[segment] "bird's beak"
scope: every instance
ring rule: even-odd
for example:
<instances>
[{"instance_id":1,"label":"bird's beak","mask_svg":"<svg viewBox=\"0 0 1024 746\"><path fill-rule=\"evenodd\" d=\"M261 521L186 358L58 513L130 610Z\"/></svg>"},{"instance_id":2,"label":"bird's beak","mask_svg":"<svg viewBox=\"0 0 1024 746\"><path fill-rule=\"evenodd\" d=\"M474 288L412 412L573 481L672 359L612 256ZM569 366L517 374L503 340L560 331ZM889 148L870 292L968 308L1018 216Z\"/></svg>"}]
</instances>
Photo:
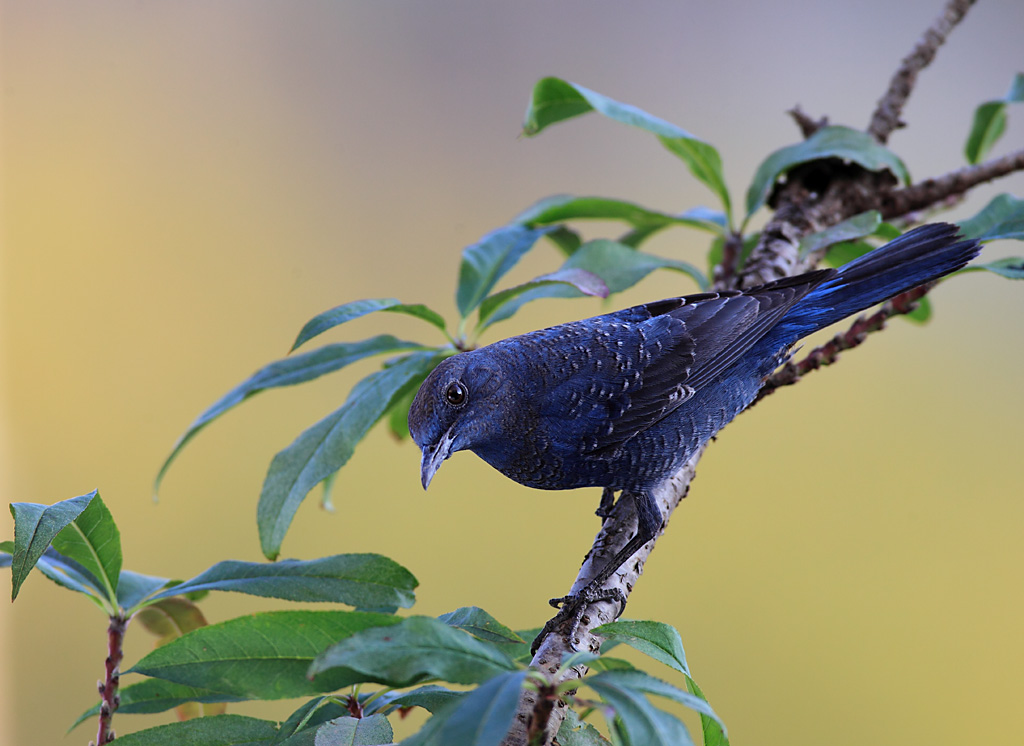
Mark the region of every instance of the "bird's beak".
<instances>
[{"instance_id":1,"label":"bird's beak","mask_svg":"<svg viewBox=\"0 0 1024 746\"><path fill-rule=\"evenodd\" d=\"M451 428L441 436L436 444L425 444L422 449L421 474L421 481L423 488L427 489L434 475L440 467L443 461L451 455L451 451L454 440Z\"/></svg>"}]
</instances>

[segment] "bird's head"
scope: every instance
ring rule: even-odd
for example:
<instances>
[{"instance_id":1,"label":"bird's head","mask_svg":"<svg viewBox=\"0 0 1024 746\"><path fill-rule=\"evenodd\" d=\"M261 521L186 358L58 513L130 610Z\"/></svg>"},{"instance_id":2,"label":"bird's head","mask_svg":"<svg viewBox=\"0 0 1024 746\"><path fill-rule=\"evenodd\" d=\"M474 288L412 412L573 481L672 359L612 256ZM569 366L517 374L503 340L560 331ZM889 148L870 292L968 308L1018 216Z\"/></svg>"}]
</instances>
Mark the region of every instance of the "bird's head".
<instances>
[{"instance_id":1,"label":"bird's head","mask_svg":"<svg viewBox=\"0 0 1024 746\"><path fill-rule=\"evenodd\" d=\"M425 490L444 460L457 451L479 447L498 435L497 397L502 381L499 368L488 359L488 352L485 348L459 354L445 360L435 368L420 387L410 408L408 421L411 437L422 450L421 481Z\"/></svg>"}]
</instances>

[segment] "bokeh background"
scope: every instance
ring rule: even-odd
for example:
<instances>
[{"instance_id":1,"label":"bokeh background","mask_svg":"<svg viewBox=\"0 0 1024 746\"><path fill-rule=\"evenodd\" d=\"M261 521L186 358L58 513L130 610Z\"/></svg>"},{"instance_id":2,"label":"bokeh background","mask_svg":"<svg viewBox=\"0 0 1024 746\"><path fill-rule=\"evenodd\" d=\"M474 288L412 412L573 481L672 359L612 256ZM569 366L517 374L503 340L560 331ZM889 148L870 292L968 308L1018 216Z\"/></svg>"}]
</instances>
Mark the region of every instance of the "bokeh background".
<instances>
[{"instance_id":1,"label":"bokeh background","mask_svg":"<svg viewBox=\"0 0 1024 746\"><path fill-rule=\"evenodd\" d=\"M669 211L712 203L712 197L652 137L593 116L556 127L533 141L516 137L531 85L545 74L565 77L671 120L720 147L736 203L764 155L799 138L785 110L799 103L811 114L862 128L896 64L939 11L939 2L540 2L68 2L6 0L0 4L3 217L0 436L3 500L52 503L98 487L120 526L127 568L185 578L224 558L259 560L254 507L269 459L304 428L335 408L374 361L304 386L261 394L203 432L171 469L158 505L150 499L152 478L177 436L202 409L261 365L284 355L302 323L325 308L360 297L394 296L452 313L459 250L542 196L564 192L621 197ZM900 320L833 368L773 397L733 423L714 444L631 600L628 616L672 622L681 631L692 669L739 744L1009 742L1023 731L1024 622L1021 463L1024 286L975 272L937 290L934 321L921 328ZM409 566L421 581L416 611L430 615L477 603L513 627L540 625L550 612L545 599L565 591L597 528L597 490L549 494L520 488L465 453L445 465L427 496L419 488L417 452L378 428L336 482L337 514L325 516L310 499L285 542L285 556L311 558L341 552L379 551ZM105 621L86 600L34 575L14 605L0 603L0 744L85 743L96 731L91 723L64 737L71 720L94 702L104 654ZM892 144L918 179L959 167L974 105L1002 95L1023 64L1024 5L1015 0L980 2L922 77ZM604 309L590 300L541 302L495 332L508 335ZM382 314L332 332L331 341L381 333L434 340L435 331L415 320ZM660 236L649 250L703 264L706 236L678 229ZM663 272L612 303L617 306L694 290L683 276ZM202 602L210 621L280 605L221 593ZM555 268L558 253L541 244L508 280L514 283ZM1024 192L1020 175L979 191L952 216L968 216L999 191ZM1014 106L1001 153L1024 144L1024 111ZM153 644L143 629L129 633L127 666ZM231 710L283 719L295 701ZM119 732L166 721L166 716L119 716ZM992 258L1023 250L1005 242L986 250ZM11 520L2 510L0 538L12 537Z\"/></svg>"}]
</instances>

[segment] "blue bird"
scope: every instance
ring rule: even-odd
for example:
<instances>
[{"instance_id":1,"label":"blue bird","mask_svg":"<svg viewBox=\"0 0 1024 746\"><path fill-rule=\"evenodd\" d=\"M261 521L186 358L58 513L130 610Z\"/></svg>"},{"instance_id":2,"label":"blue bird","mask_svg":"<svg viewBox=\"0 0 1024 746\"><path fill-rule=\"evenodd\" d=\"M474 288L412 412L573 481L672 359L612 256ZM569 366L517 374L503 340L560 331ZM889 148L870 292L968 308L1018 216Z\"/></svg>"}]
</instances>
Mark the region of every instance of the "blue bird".
<instances>
[{"instance_id":1,"label":"blue bird","mask_svg":"<svg viewBox=\"0 0 1024 746\"><path fill-rule=\"evenodd\" d=\"M961 240L954 225L934 224L919 227L839 268L813 271L746 290L696 294L662 300L509 338L444 360L424 381L409 410L410 436L422 450L421 479L425 490L443 461L456 451L470 450L511 479L530 487L555 490L597 486L604 488L598 515L608 516L616 493L633 501L638 518L638 532L581 592L551 601L563 609L538 637L573 615L577 624L586 605L597 600L624 600L619 592L601 588L614 572L659 531L663 517L651 492L676 472L705 443L754 400L766 377L789 357L790 349L803 337L887 299L959 269L980 252L977 242Z\"/></svg>"}]
</instances>

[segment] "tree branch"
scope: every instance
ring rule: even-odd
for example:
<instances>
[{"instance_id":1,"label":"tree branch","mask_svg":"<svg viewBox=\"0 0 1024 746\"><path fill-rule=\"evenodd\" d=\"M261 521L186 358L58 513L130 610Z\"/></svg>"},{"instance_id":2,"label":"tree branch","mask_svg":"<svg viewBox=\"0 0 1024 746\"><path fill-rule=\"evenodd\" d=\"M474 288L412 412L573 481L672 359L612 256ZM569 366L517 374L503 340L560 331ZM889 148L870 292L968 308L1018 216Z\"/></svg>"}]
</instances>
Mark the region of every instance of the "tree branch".
<instances>
[{"instance_id":1,"label":"tree branch","mask_svg":"<svg viewBox=\"0 0 1024 746\"><path fill-rule=\"evenodd\" d=\"M96 746L102 746L113 741L115 736L112 727L112 718L120 703L118 691L119 687L120 665L123 655L123 641L127 620L123 615L117 614L111 616L108 631L108 655L105 660L105 679L98 682L98 688L101 698Z\"/></svg>"},{"instance_id":2,"label":"tree branch","mask_svg":"<svg viewBox=\"0 0 1024 746\"><path fill-rule=\"evenodd\" d=\"M858 317L848 330L835 336L827 343L814 349L798 362L788 362L765 380L764 384L757 397L745 411L779 388L797 383L807 373L832 364L838 359L841 352L858 346L864 342L870 333L884 329L888 319L895 315L912 313L918 306L918 301L926 295L937 283L933 283L923 285L894 297L872 315Z\"/></svg>"},{"instance_id":3,"label":"tree branch","mask_svg":"<svg viewBox=\"0 0 1024 746\"><path fill-rule=\"evenodd\" d=\"M888 219L926 208L951 197L958 197L973 187L1017 171L1024 170L1024 148L984 163L965 167L935 179L929 179L905 188L892 190L882 194L878 207L884 218Z\"/></svg>"},{"instance_id":4,"label":"tree branch","mask_svg":"<svg viewBox=\"0 0 1024 746\"><path fill-rule=\"evenodd\" d=\"M950 0L945 7L942 14L925 33L909 55L904 58L899 68L891 79L888 90L878 102L867 130L879 143L885 144L893 131L906 125L900 119L902 110L912 90L919 72L933 60L939 47L943 44L951 31L962 19L975 0Z\"/></svg>"}]
</instances>

